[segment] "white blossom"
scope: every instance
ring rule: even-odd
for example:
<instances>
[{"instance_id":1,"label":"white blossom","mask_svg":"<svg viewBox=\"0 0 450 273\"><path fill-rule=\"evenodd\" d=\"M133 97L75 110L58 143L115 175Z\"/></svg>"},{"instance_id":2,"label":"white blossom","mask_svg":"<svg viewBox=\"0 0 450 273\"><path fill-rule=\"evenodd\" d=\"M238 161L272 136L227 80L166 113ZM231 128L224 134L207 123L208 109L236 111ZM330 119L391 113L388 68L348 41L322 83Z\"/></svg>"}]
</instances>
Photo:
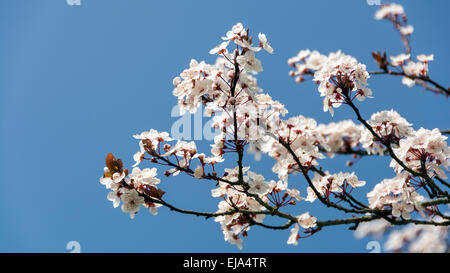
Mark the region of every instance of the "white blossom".
<instances>
[{"instance_id":1,"label":"white blossom","mask_svg":"<svg viewBox=\"0 0 450 273\"><path fill-rule=\"evenodd\" d=\"M273 54L273 49L269 43L268 43L266 35L262 33L259 33L258 36L260 42L259 45L261 47L268 52L268 53Z\"/></svg>"},{"instance_id":2,"label":"white blossom","mask_svg":"<svg viewBox=\"0 0 450 273\"><path fill-rule=\"evenodd\" d=\"M298 237L299 225L295 223L294 228L291 229L291 232L289 237L287 241L287 245L288 244L298 245Z\"/></svg>"},{"instance_id":3,"label":"white blossom","mask_svg":"<svg viewBox=\"0 0 450 273\"><path fill-rule=\"evenodd\" d=\"M353 173L340 172L332 175L325 171L325 175L316 174L312 179L312 183L314 187L320 195L324 195L330 192L335 193L342 193L345 187L351 186L353 188L363 187L366 183L365 181L359 180L355 174ZM305 201L313 202L317 199L317 195L311 187L307 187L307 197Z\"/></svg>"},{"instance_id":4,"label":"white blossom","mask_svg":"<svg viewBox=\"0 0 450 273\"><path fill-rule=\"evenodd\" d=\"M121 199L123 202L122 207L121 207L123 212L128 213L130 214L130 218L134 218L135 214L139 211L140 207L140 205L144 204L144 197L140 196L136 190L135 189L131 189L131 190L126 191L121 195Z\"/></svg>"},{"instance_id":5,"label":"white blossom","mask_svg":"<svg viewBox=\"0 0 450 273\"><path fill-rule=\"evenodd\" d=\"M254 194L261 196L265 195L270 192L269 191L271 188L269 184L270 183L267 183L262 175L249 171L248 174L249 179L248 183L250 187L248 190L249 193Z\"/></svg>"},{"instance_id":6,"label":"white blossom","mask_svg":"<svg viewBox=\"0 0 450 273\"><path fill-rule=\"evenodd\" d=\"M140 168L136 167L135 167L129 175L130 178L134 180L135 185L155 185L160 183L160 179L156 178L157 173L157 169L155 168L146 168L142 170Z\"/></svg>"},{"instance_id":7,"label":"white blossom","mask_svg":"<svg viewBox=\"0 0 450 273\"><path fill-rule=\"evenodd\" d=\"M394 15L392 16L404 14L404 10L402 6L398 4L393 3L391 4L383 5L375 14L375 19L380 20L390 15Z\"/></svg>"},{"instance_id":8,"label":"white blossom","mask_svg":"<svg viewBox=\"0 0 450 273\"><path fill-rule=\"evenodd\" d=\"M411 35L414 31L414 27L411 25L407 25L405 26L401 26L400 29L399 28L401 34L406 36L407 35Z\"/></svg>"},{"instance_id":9,"label":"white blossom","mask_svg":"<svg viewBox=\"0 0 450 273\"><path fill-rule=\"evenodd\" d=\"M194 177L198 179L203 177L204 173L203 167L199 165L194 171Z\"/></svg>"},{"instance_id":10,"label":"white blossom","mask_svg":"<svg viewBox=\"0 0 450 273\"><path fill-rule=\"evenodd\" d=\"M345 102L345 96L352 96L362 102L367 97L371 97L372 91L367 86L367 79L370 77L365 65L358 62L354 57L344 54L340 51L334 53L330 53L328 57L324 60L321 56L317 68L319 68L314 74L314 79L312 80L319 82L319 91L321 96L324 97L323 104L323 111L329 111L332 116L334 113L333 109L338 107ZM353 91L355 95L351 95Z\"/></svg>"},{"instance_id":11,"label":"white blossom","mask_svg":"<svg viewBox=\"0 0 450 273\"><path fill-rule=\"evenodd\" d=\"M422 54L417 56L417 60L421 61L419 62L427 63L434 60L434 54L428 55Z\"/></svg>"},{"instance_id":12,"label":"white blossom","mask_svg":"<svg viewBox=\"0 0 450 273\"><path fill-rule=\"evenodd\" d=\"M396 56L390 56L391 61L391 65L395 66L399 66L404 64L406 61L410 59L410 54L403 54L403 53Z\"/></svg>"},{"instance_id":13,"label":"white blossom","mask_svg":"<svg viewBox=\"0 0 450 273\"><path fill-rule=\"evenodd\" d=\"M418 172L422 172L422 160L424 160L426 170L429 176L437 175L446 180L447 176L443 170L448 170L450 155L450 148L447 143L447 136L443 136L437 128L430 130L420 128L419 130L415 131L413 135L404 139L400 140L398 147L393 149L394 152L399 159L409 168ZM390 166L394 168L397 173L401 172L404 169L392 158Z\"/></svg>"},{"instance_id":14,"label":"white blossom","mask_svg":"<svg viewBox=\"0 0 450 273\"><path fill-rule=\"evenodd\" d=\"M399 142L400 140L413 135L414 131L410 124L394 110L385 110L372 114L371 118L366 122L370 125L377 135L381 137L385 142L390 143L394 147L398 147ZM362 135L361 140L362 145L369 153L374 154L382 154L385 150L384 146L378 142L378 141L372 134L369 130L365 130Z\"/></svg>"},{"instance_id":15,"label":"white blossom","mask_svg":"<svg viewBox=\"0 0 450 273\"><path fill-rule=\"evenodd\" d=\"M244 55L237 56L237 61L241 66L242 64L243 69L248 72L255 73L263 71L263 69L261 63L255 56L255 55L254 51L250 50L249 50L244 53Z\"/></svg>"},{"instance_id":16,"label":"white blossom","mask_svg":"<svg viewBox=\"0 0 450 273\"><path fill-rule=\"evenodd\" d=\"M221 44L214 48L209 51L210 54L215 54L219 55L224 53L228 53L227 48L227 47L229 43L229 41L224 41L226 42L222 42Z\"/></svg>"},{"instance_id":17,"label":"white blossom","mask_svg":"<svg viewBox=\"0 0 450 273\"><path fill-rule=\"evenodd\" d=\"M317 224L316 225L317 218L309 215L309 212L306 212L302 214L297 216L298 223L301 227L306 229L315 227Z\"/></svg>"}]
</instances>

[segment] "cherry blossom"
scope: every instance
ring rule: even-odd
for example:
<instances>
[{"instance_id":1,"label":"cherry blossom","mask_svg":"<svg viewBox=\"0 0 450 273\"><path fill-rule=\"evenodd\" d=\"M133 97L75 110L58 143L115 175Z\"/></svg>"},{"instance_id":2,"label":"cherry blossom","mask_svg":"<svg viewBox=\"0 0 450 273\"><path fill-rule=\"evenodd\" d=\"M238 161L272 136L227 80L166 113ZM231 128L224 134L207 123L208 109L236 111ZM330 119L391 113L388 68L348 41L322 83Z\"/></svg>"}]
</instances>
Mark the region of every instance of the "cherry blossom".
<instances>
[{"instance_id":1,"label":"cherry blossom","mask_svg":"<svg viewBox=\"0 0 450 273\"><path fill-rule=\"evenodd\" d=\"M230 41L224 41L226 42L222 42L221 44L214 48L209 51L210 54L215 54L219 55L221 54L228 53L227 48L228 45ZM179 84L175 84L173 85L177 85ZM179 79L179 77L176 78ZM178 80L177 81L178 83Z\"/></svg>"},{"instance_id":2,"label":"cherry blossom","mask_svg":"<svg viewBox=\"0 0 450 273\"><path fill-rule=\"evenodd\" d=\"M326 124L319 124L316 130L319 134L323 136L325 140L321 145L330 157L334 157L336 153L341 152L345 152L357 148L360 144L362 135L366 130L364 126L355 124L352 120L344 120L339 122L334 122Z\"/></svg>"},{"instance_id":3,"label":"cherry blossom","mask_svg":"<svg viewBox=\"0 0 450 273\"><path fill-rule=\"evenodd\" d=\"M259 41L259 46L261 47L268 52L268 53L273 54L273 49L268 42L266 35L262 33L259 33L258 36L260 43Z\"/></svg>"},{"instance_id":4,"label":"cherry blossom","mask_svg":"<svg viewBox=\"0 0 450 273\"><path fill-rule=\"evenodd\" d=\"M428 55L422 54L417 56L417 60L421 61L419 62L427 63L434 60L434 54Z\"/></svg>"},{"instance_id":5,"label":"cherry blossom","mask_svg":"<svg viewBox=\"0 0 450 273\"><path fill-rule=\"evenodd\" d=\"M306 212L302 214L298 216L297 215L298 222L301 227L306 229L315 227L316 225L317 218L309 215L309 212Z\"/></svg>"},{"instance_id":6,"label":"cherry blossom","mask_svg":"<svg viewBox=\"0 0 450 273\"><path fill-rule=\"evenodd\" d=\"M133 190L128 190L122 193L121 198L123 202L122 209L123 212L128 213L130 214L130 218L134 218L135 214L139 211L141 205L144 204L144 197L140 196L136 190L132 189Z\"/></svg>"},{"instance_id":7,"label":"cherry blossom","mask_svg":"<svg viewBox=\"0 0 450 273\"><path fill-rule=\"evenodd\" d=\"M155 185L159 183L160 179L156 178L157 169L155 168L146 168L142 170L139 169L141 168L135 167L129 175L129 178L134 180L135 185L139 186L140 185Z\"/></svg>"},{"instance_id":8,"label":"cherry blossom","mask_svg":"<svg viewBox=\"0 0 450 273\"><path fill-rule=\"evenodd\" d=\"M440 227L417 225L409 225L405 228L391 232L385 245L386 250L391 251L398 251L405 247L409 252L418 253L436 253L445 252L448 248L446 243L448 236L448 227Z\"/></svg>"},{"instance_id":9,"label":"cherry blossom","mask_svg":"<svg viewBox=\"0 0 450 273\"><path fill-rule=\"evenodd\" d=\"M199 178L203 177L204 173L203 167L201 166L197 166L197 167L194 172L194 176L195 178Z\"/></svg>"},{"instance_id":10,"label":"cherry blossom","mask_svg":"<svg viewBox=\"0 0 450 273\"><path fill-rule=\"evenodd\" d=\"M410 124L394 110L385 110L373 114L367 122L378 135L384 142L388 143L394 147L398 147L399 141L413 135L414 131ZM361 136L362 147L366 149L368 153L375 154L381 154L385 152L385 148L368 130L364 130Z\"/></svg>"},{"instance_id":11,"label":"cherry blossom","mask_svg":"<svg viewBox=\"0 0 450 273\"><path fill-rule=\"evenodd\" d=\"M325 97L323 101L323 111L329 111L331 115L334 115L334 108L337 108L347 101L347 99L357 99L362 102L366 97L371 97L372 91L367 86L367 79L370 77L365 65L360 63L352 56L344 54L340 51L325 56L316 51L310 52L307 50L301 52L295 57L289 59L288 64L296 67L297 71L291 73L292 76L297 76L297 82L303 82L304 76L309 74L314 76L313 80L319 83L319 92L322 97Z\"/></svg>"},{"instance_id":12,"label":"cherry blossom","mask_svg":"<svg viewBox=\"0 0 450 273\"><path fill-rule=\"evenodd\" d=\"M298 246L299 233L298 235L299 229L299 225L295 223L294 228L291 229L291 233L287 241L287 244L292 244L296 246L297 244Z\"/></svg>"},{"instance_id":13,"label":"cherry blossom","mask_svg":"<svg viewBox=\"0 0 450 273\"><path fill-rule=\"evenodd\" d=\"M263 69L261 63L255 56L255 55L254 51L250 50L249 50L244 53L244 55L237 56L237 61L239 65L242 65L243 69L248 72L255 73L261 72Z\"/></svg>"},{"instance_id":14,"label":"cherry blossom","mask_svg":"<svg viewBox=\"0 0 450 273\"><path fill-rule=\"evenodd\" d=\"M392 56L390 57L391 61L391 65L395 66L399 66L404 64L406 61L410 59L410 54L403 54L403 53L396 56Z\"/></svg>"},{"instance_id":15,"label":"cherry blossom","mask_svg":"<svg viewBox=\"0 0 450 273\"><path fill-rule=\"evenodd\" d=\"M119 206L120 202L121 198L120 200L120 195L121 193L114 191L112 191L108 193L107 198L108 200L113 202L113 207L116 208Z\"/></svg>"},{"instance_id":16,"label":"cherry blossom","mask_svg":"<svg viewBox=\"0 0 450 273\"><path fill-rule=\"evenodd\" d=\"M256 194L262 196L266 195L269 191L270 187L269 183L267 183L262 175L249 171L248 174L249 179L250 177L250 181L248 183L250 187L248 191L249 193Z\"/></svg>"}]
</instances>

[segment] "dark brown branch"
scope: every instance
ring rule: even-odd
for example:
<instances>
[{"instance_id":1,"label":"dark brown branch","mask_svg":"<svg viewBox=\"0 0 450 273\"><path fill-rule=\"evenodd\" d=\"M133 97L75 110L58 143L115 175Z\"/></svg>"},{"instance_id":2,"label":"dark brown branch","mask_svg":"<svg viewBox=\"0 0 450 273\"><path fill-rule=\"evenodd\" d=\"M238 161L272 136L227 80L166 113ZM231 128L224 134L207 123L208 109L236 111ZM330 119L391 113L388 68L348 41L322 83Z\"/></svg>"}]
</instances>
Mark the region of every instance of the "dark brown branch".
<instances>
[{"instance_id":1,"label":"dark brown branch","mask_svg":"<svg viewBox=\"0 0 450 273\"><path fill-rule=\"evenodd\" d=\"M373 129L366 121L361 115L358 108L356 107L351 99L347 93L346 96L346 102L353 110L357 116L358 121L360 121L371 133L375 138L377 140L387 148L388 152L392 159L393 159L406 171L410 173L414 176L422 177L423 178L428 182L434 183L430 177L422 172L420 173L413 170L406 166L395 154L390 144L390 143L384 141Z\"/></svg>"},{"instance_id":2,"label":"dark brown branch","mask_svg":"<svg viewBox=\"0 0 450 273\"><path fill-rule=\"evenodd\" d=\"M158 154L155 150L149 149L145 146L146 151L151 155L164 162L168 165L188 174L192 175L195 173L194 172L191 168L187 167L182 167L177 164L174 163ZM238 183L230 181L227 180L216 176L217 175L209 174L205 174L201 179L205 179L210 180L219 181L227 183L231 185L237 185Z\"/></svg>"},{"instance_id":3,"label":"dark brown branch","mask_svg":"<svg viewBox=\"0 0 450 273\"><path fill-rule=\"evenodd\" d=\"M289 144L288 144L284 141L282 139L278 138L272 134L269 134L273 137L290 153L294 160L296 162L308 183L308 184L311 188L317 197L322 203L328 207L333 207L339 210L341 210L348 213L365 213L370 212L375 213L380 213L381 211L366 209L358 209L360 210L346 208L336 204L324 198L318 191L315 187L312 181L307 172L307 169L303 166L295 153L292 149Z\"/></svg>"},{"instance_id":4,"label":"dark brown branch","mask_svg":"<svg viewBox=\"0 0 450 273\"><path fill-rule=\"evenodd\" d=\"M255 221L251 218L249 219L251 224L251 225L255 225L263 227L269 229L278 230L282 230L287 229L291 226L296 223L295 221L291 220L289 220L286 224L278 226L274 226L261 223Z\"/></svg>"},{"instance_id":5,"label":"dark brown branch","mask_svg":"<svg viewBox=\"0 0 450 273\"><path fill-rule=\"evenodd\" d=\"M434 88L429 87L425 89L435 92L433 93L442 94L446 96L446 97L450 96L450 89L446 88L430 78L429 76L422 76L408 75L403 72L398 72L390 70L385 70L387 71L381 71L369 72L369 74L374 75L392 75L403 76L409 78L413 80L417 80L425 82L432 84L435 88ZM420 85L424 86L423 84Z\"/></svg>"}]
</instances>

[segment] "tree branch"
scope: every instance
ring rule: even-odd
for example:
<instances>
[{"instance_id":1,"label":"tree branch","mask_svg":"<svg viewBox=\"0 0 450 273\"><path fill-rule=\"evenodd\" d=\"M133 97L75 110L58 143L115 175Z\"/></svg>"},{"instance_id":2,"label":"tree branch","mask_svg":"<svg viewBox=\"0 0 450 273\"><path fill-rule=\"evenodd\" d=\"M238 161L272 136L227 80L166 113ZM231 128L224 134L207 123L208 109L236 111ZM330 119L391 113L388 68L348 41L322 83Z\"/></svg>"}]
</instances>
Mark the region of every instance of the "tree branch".
<instances>
[{"instance_id":1,"label":"tree branch","mask_svg":"<svg viewBox=\"0 0 450 273\"><path fill-rule=\"evenodd\" d=\"M390 70L385 70L387 71L377 71L369 72L369 74L374 75L390 75L403 76L413 80L418 80L424 82L424 84L420 84L426 88L426 89L438 94L442 94L446 96L446 97L450 96L450 90L433 80L428 76L422 76L408 75L402 71L403 72L398 72ZM433 88L429 86L428 85L424 86L425 82L432 84L435 88Z\"/></svg>"},{"instance_id":2,"label":"tree branch","mask_svg":"<svg viewBox=\"0 0 450 273\"><path fill-rule=\"evenodd\" d=\"M395 154L391 147L390 143L386 143L373 129L366 121L361 115L358 108L356 107L351 99L348 94L344 95L346 99L346 103L351 107L357 116L358 121L360 121L370 132L376 139L377 140L387 148L388 152L392 159L393 159L405 170L410 173L414 176L422 177L424 179L429 183L435 184L434 183L430 177L422 172L422 173L417 172L411 169L404 164Z\"/></svg>"}]
</instances>

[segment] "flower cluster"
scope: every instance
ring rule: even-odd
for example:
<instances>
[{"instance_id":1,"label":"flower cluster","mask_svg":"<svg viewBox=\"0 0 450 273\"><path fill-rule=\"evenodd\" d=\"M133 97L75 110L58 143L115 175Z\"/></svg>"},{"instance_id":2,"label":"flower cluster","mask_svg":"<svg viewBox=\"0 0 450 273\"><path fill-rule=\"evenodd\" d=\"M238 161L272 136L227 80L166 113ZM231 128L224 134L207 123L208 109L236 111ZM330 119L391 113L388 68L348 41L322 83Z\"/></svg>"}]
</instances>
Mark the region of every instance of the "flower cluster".
<instances>
[{"instance_id":1,"label":"flower cluster","mask_svg":"<svg viewBox=\"0 0 450 273\"><path fill-rule=\"evenodd\" d=\"M136 163L135 163L134 167L139 165L142 161L144 156L147 151L145 146L151 150L161 149L160 143L168 142L173 140L167 132L159 132L153 129L149 131L145 131L139 134L132 136L136 139L139 139L139 151L135 153L133 157Z\"/></svg>"},{"instance_id":2,"label":"flower cluster","mask_svg":"<svg viewBox=\"0 0 450 273\"><path fill-rule=\"evenodd\" d=\"M356 230L354 234L356 238L360 239L369 235L371 235L377 237L381 236L389 227L391 227L390 223L384 219L379 219L369 222L361 223Z\"/></svg>"},{"instance_id":3,"label":"flower cluster","mask_svg":"<svg viewBox=\"0 0 450 273\"><path fill-rule=\"evenodd\" d=\"M187 110L194 114L202 101L206 106L205 116L213 116L212 128L220 132L215 138L211 153L216 156L221 156L228 150L233 150L233 143L229 144L228 139L233 139L235 131L239 139L244 139L252 145L251 149L258 153L266 131L277 126L280 116L284 116L288 112L281 103L272 99L268 94L263 94L252 74L262 71L261 63L254 54L262 49L273 54L273 49L268 42L265 34L258 33L259 43L253 47L252 38L242 24L238 23L221 38L225 41L209 52L218 56L216 64L212 65L192 60L190 67L173 80L175 87L173 94L178 97L178 105L182 114ZM227 48L232 41L238 47L231 52ZM238 122L235 129L234 120Z\"/></svg>"},{"instance_id":4,"label":"flower cluster","mask_svg":"<svg viewBox=\"0 0 450 273\"><path fill-rule=\"evenodd\" d=\"M375 19L378 20L385 19L392 22L394 26L399 32L401 35L403 40L406 41L409 36L413 33L414 29L412 25L407 24L407 17L402 6L398 4L393 3L387 4L381 6L379 10L375 14ZM407 50L409 51L409 46L407 46Z\"/></svg>"},{"instance_id":5,"label":"flower cluster","mask_svg":"<svg viewBox=\"0 0 450 273\"><path fill-rule=\"evenodd\" d=\"M391 231L384 245L384 249L387 251L399 252L404 251L415 253L443 253L448 252L448 246L446 242L448 238L448 227L442 226L418 225L409 224L404 228ZM360 239L369 235L372 235L378 237L394 227L387 221L383 219L377 220L360 224L355 233L355 237ZM434 222L439 223L443 221L442 217L438 216L431 219Z\"/></svg>"},{"instance_id":6,"label":"flower cluster","mask_svg":"<svg viewBox=\"0 0 450 273\"><path fill-rule=\"evenodd\" d=\"M215 64L211 65L204 62L199 62L195 59L191 60L189 68L184 70L181 74L173 79L173 83L175 87L173 91L174 96L178 97L178 105L182 114L188 109L192 114L196 111L202 101L211 102L210 108L212 112L233 103L228 103L231 97L235 97L234 92L241 92L252 98L261 89L257 86L256 79L247 73L256 73L262 71L261 63L255 56L255 52L263 48L271 54L273 51L264 34L258 34L260 41L258 47L252 47L252 41L248 34L248 30L245 30L241 23L238 23L221 39L226 40L209 52L213 54L220 56ZM235 71L236 66L240 68L239 75L240 83L239 90L232 90L231 81L237 71ZM241 48L229 53L227 47L231 41ZM244 95L241 99L245 99Z\"/></svg>"},{"instance_id":7,"label":"flower cluster","mask_svg":"<svg viewBox=\"0 0 450 273\"><path fill-rule=\"evenodd\" d=\"M225 109L219 113L214 112L215 114L213 118L212 128L220 132L214 139L214 143L212 146L212 153L216 155L222 155L228 150L232 149L233 144L228 141L234 138L234 132L237 128L237 137L244 140L251 145L250 149L256 153L260 153L264 146L266 146L268 141L270 142L270 137L266 134L274 131L278 128L281 121L280 117L284 116L288 112L283 105L266 94L256 94L253 99L247 97L239 96L230 100L233 101L233 109ZM236 117L237 125L235 129L234 125L235 117L229 113L236 113ZM207 111L209 109L207 105Z\"/></svg>"},{"instance_id":8,"label":"flower cluster","mask_svg":"<svg viewBox=\"0 0 450 273\"><path fill-rule=\"evenodd\" d=\"M410 213L416 210L420 213L423 213L423 209L420 203L424 201L424 197L418 193L410 184L410 175L405 172L399 174L395 177L390 179L385 179L374 187L372 191L367 194L370 208L376 208L381 209L387 206L392 208L392 215L395 217L401 217L404 219L410 219Z\"/></svg>"},{"instance_id":9,"label":"flower cluster","mask_svg":"<svg viewBox=\"0 0 450 273\"><path fill-rule=\"evenodd\" d=\"M417 62L412 61L410 58L410 54L398 54L400 55L390 57L391 60L390 65L402 71L405 75L402 79L402 83L410 88L416 84L417 78L422 78L428 76L428 63L434 60L434 54L428 55L422 54L417 56Z\"/></svg>"},{"instance_id":10,"label":"flower cluster","mask_svg":"<svg viewBox=\"0 0 450 273\"><path fill-rule=\"evenodd\" d=\"M446 243L448 236L448 227L441 227L418 225L409 225L402 229L396 230L390 233L385 244L385 250L397 252L407 247L407 251L413 253L442 253L448 251L448 246Z\"/></svg>"},{"instance_id":11,"label":"flower cluster","mask_svg":"<svg viewBox=\"0 0 450 273\"><path fill-rule=\"evenodd\" d=\"M293 67L296 69L290 71L289 74L291 77L295 77L296 81L299 83L303 82L308 75L314 75L314 72L320 70L327 59L327 56L321 54L317 50L311 51L309 49L305 49L299 51L297 55L293 57L288 59L288 65Z\"/></svg>"},{"instance_id":12,"label":"flower cluster","mask_svg":"<svg viewBox=\"0 0 450 273\"><path fill-rule=\"evenodd\" d=\"M249 171L250 167L243 167L242 172L243 183L239 183L239 167L231 169L225 169L225 174L222 178L222 181L218 183L219 187L212 190L211 193L213 197L219 197L225 199L219 202L217 213L224 213L237 210L244 211L253 211L247 215L243 213L234 213L215 217L215 221L220 223L221 225L225 240L232 244L236 244L240 248L242 248L242 237L246 236L253 222L262 223L265 213L257 214L255 212L264 212L268 210L255 199L256 196L265 202L269 201L278 207L295 204L295 200L301 200L300 193L297 189L288 189L284 183L272 181L266 181L262 175ZM298 222L304 229L315 227L316 218L311 216L310 217L308 212L298 217ZM280 195L281 191L285 191L284 195Z\"/></svg>"},{"instance_id":13,"label":"flower cluster","mask_svg":"<svg viewBox=\"0 0 450 273\"><path fill-rule=\"evenodd\" d=\"M447 137L442 135L438 129L428 130L421 127L419 130L415 131L413 136L400 140L399 147L394 149L394 151L398 158L409 168L417 172L426 172L431 177L436 175L446 180L447 176L444 171L444 170L448 171L450 156L450 148L447 143ZM402 171L403 167L399 165L397 161L392 160L390 166L394 168L397 173Z\"/></svg>"},{"instance_id":14,"label":"flower cluster","mask_svg":"<svg viewBox=\"0 0 450 273\"><path fill-rule=\"evenodd\" d=\"M250 221L261 222L263 221L265 214L257 214L250 219L246 214L240 213L231 214L217 217L216 216L215 221L220 223L225 241L237 245L241 250L243 241L240 235L245 237L251 226ZM247 211L261 211L265 209L255 199L250 197L243 192L240 192L238 188L234 189L227 190L227 199L219 202L218 207L218 213L232 211L237 209Z\"/></svg>"},{"instance_id":15,"label":"flower cluster","mask_svg":"<svg viewBox=\"0 0 450 273\"><path fill-rule=\"evenodd\" d=\"M137 167L133 168L132 173L128 174L128 170L123 168L123 164L121 160L115 158L112 154L108 154L106 161L106 166L104 170L104 174L100 179L101 184L105 185L107 189L112 190L108 194L107 199L113 202L114 208L119 207L121 200L123 203L121 208L124 213L129 213L131 218L134 218L135 214L139 211L141 205L149 209L150 212L155 215L157 214L157 208L162 205L145 199L144 193L156 200L161 198L164 193L155 186L161 181L156 176L157 172L156 168L147 168L142 170Z\"/></svg>"},{"instance_id":16,"label":"flower cluster","mask_svg":"<svg viewBox=\"0 0 450 273\"><path fill-rule=\"evenodd\" d=\"M332 116L334 112L333 108L337 108L348 100L357 99L362 102L366 97L371 97L372 91L367 86L367 79L370 77L365 65L358 62L354 57L345 54L340 51L331 53L327 56L323 55L316 51L302 50L294 57L288 60L288 64L295 67L297 71L291 71L289 75L295 76L298 82L303 82L303 75L312 74L314 71L314 81L318 82L320 95L324 97L323 104L323 111L329 111Z\"/></svg>"},{"instance_id":17,"label":"flower cluster","mask_svg":"<svg viewBox=\"0 0 450 273\"><path fill-rule=\"evenodd\" d=\"M366 182L358 179L358 177L353 173L346 173L340 172L336 174L329 174L327 171L326 174L322 176L323 175L316 174L312 181L314 187L320 195L327 199L331 196L338 197L344 197L351 192L352 189L364 186ZM307 197L305 201L313 202L318 198L312 187L307 187Z\"/></svg>"},{"instance_id":18,"label":"flower cluster","mask_svg":"<svg viewBox=\"0 0 450 273\"><path fill-rule=\"evenodd\" d=\"M328 156L333 157L336 153L341 152L343 153L351 151L360 145L361 137L362 134L367 131L363 125L356 125L353 121L349 120L345 120L338 122L334 122L327 124L319 124L316 129L317 132L325 138L325 144L321 144L326 151Z\"/></svg>"},{"instance_id":19,"label":"flower cluster","mask_svg":"<svg viewBox=\"0 0 450 273\"><path fill-rule=\"evenodd\" d=\"M298 244L298 239L300 239L299 228L300 226L305 229L310 229L315 228L317 224L316 225L317 218L308 214L310 213L308 212L302 214L297 216L297 222L291 230L290 236L289 237L287 241L287 244L291 244L296 245Z\"/></svg>"},{"instance_id":20,"label":"flower cluster","mask_svg":"<svg viewBox=\"0 0 450 273\"><path fill-rule=\"evenodd\" d=\"M325 157L319 150L319 144L324 144L325 142L324 138L316 132L317 122L313 119L304 117L300 115L281 121L278 127L274 132L274 134L277 138L270 139L263 148L262 151L266 152L277 161L271 170L278 174L279 179L287 182L289 174L295 172L299 172L299 168L298 164L287 149L279 142L279 140L283 141L290 146L302 165L308 167L318 165L317 159Z\"/></svg>"},{"instance_id":21,"label":"flower cluster","mask_svg":"<svg viewBox=\"0 0 450 273\"><path fill-rule=\"evenodd\" d=\"M400 33L406 52L395 56L390 56L390 62L387 61L386 56L379 53L372 53L378 65L384 72L396 75L402 75L402 83L407 86L411 87L417 84L420 84L427 88L424 84L423 80L428 78L428 63L434 60L434 54L427 55L421 54L416 56L417 62L411 60L411 50L409 42L409 36L414 32L414 27L407 24L407 18L403 8L400 4L390 4L382 5L380 9L375 14L375 18L378 20L385 19L393 23L394 28ZM389 64L393 69L391 70L388 69Z\"/></svg>"},{"instance_id":22,"label":"flower cluster","mask_svg":"<svg viewBox=\"0 0 450 273\"><path fill-rule=\"evenodd\" d=\"M382 5L379 10L375 13L375 19L379 20L391 17L402 16L404 16L404 10L403 6L400 5L395 3L391 3L391 4Z\"/></svg>"},{"instance_id":23,"label":"flower cluster","mask_svg":"<svg viewBox=\"0 0 450 273\"><path fill-rule=\"evenodd\" d=\"M414 130L411 126L412 124L408 123L406 119L400 116L396 111L392 110L385 110L380 112L374 113L371 117L367 122L381 139L383 143L380 143L380 141L374 137L369 130L364 130L361 137L361 141L363 148L367 150L368 153L373 154L383 154L386 149L383 144L384 143L388 143L394 147L398 147L399 142L400 140L413 135Z\"/></svg>"}]
</instances>

